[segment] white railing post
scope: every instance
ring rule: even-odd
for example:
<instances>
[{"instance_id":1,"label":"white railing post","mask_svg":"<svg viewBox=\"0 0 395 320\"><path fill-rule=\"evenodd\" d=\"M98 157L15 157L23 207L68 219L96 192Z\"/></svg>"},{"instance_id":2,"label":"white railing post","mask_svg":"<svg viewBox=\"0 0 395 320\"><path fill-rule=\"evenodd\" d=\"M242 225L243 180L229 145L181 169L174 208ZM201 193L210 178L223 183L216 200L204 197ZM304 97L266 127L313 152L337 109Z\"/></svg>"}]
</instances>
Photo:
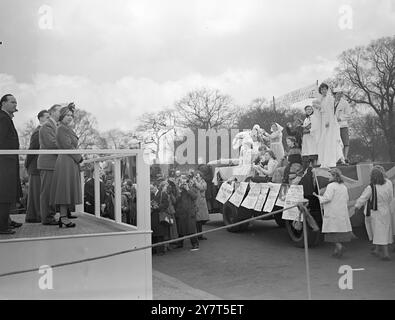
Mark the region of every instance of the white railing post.
<instances>
[{"instance_id":1,"label":"white railing post","mask_svg":"<svg viewBox=\"0 0 395 320\"><path fill-rule=\"evenodd\" d=\"M151 224L150 201L150 173L149 164L145 163L142 150L140 150L137 156L136 166L137 184L137 188L136 192L137 198L136 200L137 204L137 226L138 230L151 230Z\"/></svg>"},{"instance_id":2,"label":"white railing post","mask_svg":"<svg viewBox=\"0 0 395 320\"><path fill-rule=\"evenodd\" d=\"M76 205L75 208L76 212L84 212L84 184L85 182L84 171L81 171L80 177L81 185L81 194L82 204Z\"/></svg>"},{"instance_id":3,"label":"white railing post","mask_svg":"<svg viewBox=\"0 0 395 320\"><path fill-rule=\"evenodd\" d=\"M114 182L115 184L114 189L115 193L114 198L114 211L115 221L118 223L122 223L121 202L121 159L115 159L114 162Z\"/></svg>"},{"instance_id":4,"label":"white railing post","mask_svg":"<svg viewBox=\"0 0 395 320\"><path fill-rule=\"evenodd\" d=\"M151 231L151 223L150 200L150 166L144 161L143 150L140 149L136 157L136 176L137 188L136 192L137 212L137 222L136 226L139 231ZM145 249L145 268L146 272L145 277L145 288L146 292L145 295L146 299L152 299L152 253L151 249ZM151 232L145 235L145 245L150 246L152 242Z\"/></svg>"},{"instance_id":5,"label":"white railing post","mask_svg":"<svg viewBox=\"0 0 395 320\"><path fill-rule=\"evenodd\" d=\"M101 206L100 199L101 198L100 191L100 185L99 168L99 164L98 162L94 162L94 198L95 204L94 202L95 210L95 215L96 217L100 217Z\"/></svg>"}]
</instances>

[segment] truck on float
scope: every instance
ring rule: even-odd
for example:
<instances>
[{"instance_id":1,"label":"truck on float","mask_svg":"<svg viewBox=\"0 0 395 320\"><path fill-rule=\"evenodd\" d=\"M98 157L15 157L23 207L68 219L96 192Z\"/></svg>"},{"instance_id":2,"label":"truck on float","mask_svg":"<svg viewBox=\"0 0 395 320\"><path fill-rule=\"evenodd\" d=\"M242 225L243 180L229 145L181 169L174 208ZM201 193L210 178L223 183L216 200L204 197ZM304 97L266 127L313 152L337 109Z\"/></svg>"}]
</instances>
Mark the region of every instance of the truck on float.
<instances>
[{"instance_id":1,"label":"truck on float","mask_svg":"<svg viewBox=\"0 0 395 320\"><path fill-rule=\"evenodd\" d=\"M215 161L208 164L211 168L213 175L213 195L208 201L210 202L211 212L222 212L224 225L228 225L261 215L267 212L248 209L241 206L237 207L228 201L223 204L215 200L215 196L222 184L227 181L231 180L235 181L235 191L240 183L249 179L254 183L254 179L246 172L240 172L240 166L228 164L224 165L219 161ZM313 196L313 192L323 192L329 182L329 174L327 169L319 168L311 168L302 178L298 184L303 186L304 198L308 200L308 208L311 215L319 227L320 231L314 231L311 225L307 224L308 242L309 246L315 246L319 244L322 238L322 233L321 233L323 210L317 198ZM381 165L385 169L387 177L395 184L395 163L367 163L337 167L342 173L345 184L348 189L350 199L349 204L349 209L353 208L356 200L361 194L370 181L370 172L374 165ZM304 247L304 239L303 226L295 224L294 221L282 219L282 212L261 220L267 220L274 219L279 227L285 227L290 238L294 242L296 246ZM364 217L362 209L351 216L351 222L353 226L360 226L364 224ZM230 232L241 232L248 229L249 222L236 226L232 226L227 229ZM275 205L271 212L284 208L279 206ZM248 196L249 186L245 193L244 198ZM281 178L278 182L273 178L273 183L281 183ZM282 184L281 188L287 190L286 185Z\"/></svg>"}]
</instances>

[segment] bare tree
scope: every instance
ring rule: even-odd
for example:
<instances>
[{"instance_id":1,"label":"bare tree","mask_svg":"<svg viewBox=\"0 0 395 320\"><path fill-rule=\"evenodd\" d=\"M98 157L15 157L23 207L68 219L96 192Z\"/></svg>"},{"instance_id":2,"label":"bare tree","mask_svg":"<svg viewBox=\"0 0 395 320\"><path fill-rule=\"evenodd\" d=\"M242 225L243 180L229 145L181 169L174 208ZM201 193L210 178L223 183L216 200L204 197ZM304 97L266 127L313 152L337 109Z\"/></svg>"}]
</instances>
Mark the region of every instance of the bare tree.
<instances>
[{"instance_id":1,"label":"bare tree","mask_svg":"<svg viewBox=\"0 0 395 320\"><path fill-rule=\"evenodd\" d=\"M257 104L254 99L251 103L238 118L238 127L242 129L251 129L255 124L259 124L263 128L268 131L270 131L271 125L276 122L285 127L288 122L293 122L295 118L303 118L303 112L297 109L292 109L288 110L283 108L275 110L265 104Z\"/></svg>"},{"instance_id":2,"label":"bare tree","mask_svg":"<svg viewBox=\"0 0 395 320\"><path fill-rule=\"evenodd\" d=\"M35 129L37 128L38 124L32 119L29 120L29 121L25 123L23 127L20 131L19 136L20 148L23 149L28 149L30 144L30 139Z\"/></svg>"},{"instance_id":3,"label":"bare tree","mask_svg":"<svg viewBox=\"0 0 395 320\"><path fill-rule=\"evenodd\" d=\"M381 142L385 139L383 131L380 127L379 118L374 114L369 113L363 116L354 117L350 124L350 128L352 131L352 135L356 137L369 152L369 157L371 161L376 161L383 148Z\"/></svg>"},{"instance_id":4,"label":"bare tree","mask_svg":"<svg viewBox=\"0 0 395 320\"><path fill-rule=\"evenodd\" d=\"M106 147L105 142L100 135L97 129L97 121L95 117L90 113L86 111L81 109L76 109L74 116L74 130L79 139L78 147L82 149L101 148Z\"/></svg>"},{"instance_id":5,"label":"bare tree","mask_svg":"<svg viewBox=\"0 0 395 320\"><path fill-rule=\"evenodd\" d=\"M378 116L378 124L382 130L386 140L391 161L395 161L395 111L394 107L395 89L395 36L378 39L372 42L366 47L363 46L343 52L340 57L340 63L337 69L337 80L342 81L349 86L349 91L345 95L353 102L370 107Z\"/></svg>"},{"instance_id":6,"label":"bare tree","mask_svg":"<svg viewBox=\"0 0 395 320\"><path fill-rule=\"evenodd\" d=\"M175 128L175 123L174 110L168 109L154 113L146 113L141 116L139 120L140 122L139 126L137 127L137 131L143 138L144 143L146 148L150 150L155 156L156 161L160 160L159 159L160 150L161 142L162 138Z\"/></svg>"},{"instance_id":7,"label":"bare tree","mask_svg":"<svg viewBox=\"0 0 395 320\"><path fill-rule=\"evenodd\" d=\"M135 139L140 140L137 134L133 131L124 131L120 129L112 129L102 133L102 137L106 140L108 148L120 149L130 147L132 142L134 142Z\"/></svg>"},{"instance_id":8,"label":"bare tree","mask_svg":"<svg viewBox=\"0 0 395 320\"><path fill-rule=\"evenodd\" d=\"M177 114L177 121L178 125L189 128L193 130L200 129L223 128L230 128L236 123L237 113L231 97L220 93L219 90L202 88L203 89L195 90L190 92L180 100L175 103Z\"/></svg>"}]
</instances>

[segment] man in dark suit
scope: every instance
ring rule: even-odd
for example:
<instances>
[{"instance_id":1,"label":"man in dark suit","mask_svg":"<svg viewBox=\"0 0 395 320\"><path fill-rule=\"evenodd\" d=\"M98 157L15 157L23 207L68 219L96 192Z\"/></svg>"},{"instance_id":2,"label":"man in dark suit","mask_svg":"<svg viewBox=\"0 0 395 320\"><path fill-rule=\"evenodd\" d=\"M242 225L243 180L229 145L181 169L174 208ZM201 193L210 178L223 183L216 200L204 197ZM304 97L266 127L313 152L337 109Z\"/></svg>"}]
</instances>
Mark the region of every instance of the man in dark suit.
<instances>
[{"instance_id":1,"label":"man in dark suit","mask_svg":"<svg viewBox=\"0 0 395 320\"><path fill-rule=\"evenodd\" d=\"M41 187L40 172L37 168L37 163L38 155L27 155L25 163L25 167L29 175L28 201L25 221L31 223L37 223L41 222L40 207L40 189ZM37 117L39 121L39 125L34 131L31 137L30 142L29 150L36 150L40 149L39 138L39 131L41 127L49 118L49 113L47 110L43 110L38 113Z\"/></svg>"},{"instance_id":2,"label":"man in dark suit","mask_svg":"<svg viewBox=\"0 0 395 320\"><path fill-rule=\"evenodd\" d=\"M18 201L22 195L22 190L20 182L19 167L19 155L0 155L0 229L0 234L12 234L16 232L12 228L21 226L21 224L11 221L10 216L10 207ZM17 102L14 96L10 94L7 94L0 99L0 150L19 150L19 138L12 119L16 111L17 113Z\"/></svg>"},{"instance_id":3,"label":"man in dark suit","mask_svg":"<svg viewBox=\"0 0 395 320\"><path fill-rule=\"evenodd\" d=\"M85 182L84 187L84 211L91 214L95 214L95 195L94 188L95 180L93 176L93 169L91 169L87 171L88 178ZM106 197L104 184L100 179L99 187L100 185L100 197L101 211L105 210L104 209L103 207L105 203L105 195Z\"/></svg>"},{"instance_id":4,"label":"man in dark suit","mask_svg":"<svg viewBox=\"0 0 395 320\"><path fill-rule=\"evenodd\" d=\"M43 155L39 154L37 162L37 167L40 171L41 188L40 189L40 199L41 221L44 225L59 225L55 218L56 213L55 208L50 206L50 196L52 179L57 158L57 154L49 154ZM40 149L45 150L52 150L57 149L56 138L56 130L59 117L60 105L53 105L48 111L50 116L48 120L43 124L39 131L39 139Z\"/></svg>"}]
</instances>

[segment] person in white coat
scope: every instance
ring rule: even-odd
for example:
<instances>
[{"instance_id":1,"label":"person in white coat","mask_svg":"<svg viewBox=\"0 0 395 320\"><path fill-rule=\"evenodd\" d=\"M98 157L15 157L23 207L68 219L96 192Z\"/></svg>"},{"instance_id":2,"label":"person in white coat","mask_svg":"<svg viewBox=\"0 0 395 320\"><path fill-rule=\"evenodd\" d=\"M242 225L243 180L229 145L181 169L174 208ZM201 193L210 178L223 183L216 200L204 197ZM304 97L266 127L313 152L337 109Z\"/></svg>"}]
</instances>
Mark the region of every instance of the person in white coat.
<instances>
[{"instance_id":1,"label":"person in white coat","mask_svg":"<svg viewBox=\"0 0 395 320\"><path fill-rule=\"evenodd\" d=\"M371 174L371 181L370 185L366 187L361 196L357 200L355 206L358 209L362 207L367 203L366 214L367 217L371 216L371 237L375 247L372 254L379 257L381 256L382 260L386 261L390 260L388 249L388 245L393 242L392 223L391 211L390 206L393 199L393 187L392 182L385 178L382 170L377 167L373 167ZM379 254L382 247L382 255Z\"/></svg>"},{"instance_id":2,"label":"person in white coat","mask_svg":"<svg viewBox=\"0 0 395 320\"><path fill-rule=\"evenodd\" d=\"M323 207L324 214L323 219L322 231L325 235L325 241L328 242L335 243L335 246L333 256L339 258L343 255L344 249L343 242L350 242L353 236L351 224L348 209L348 205L349 196L347 187L344 184L341 173L339 169L334 168L330 170L331 178L330 182L327 187L325 193L321 196L314 193L314 195L318 197Z\"/></svg>"},{"instance_id":3,"label":"person in white coat","mask_svg":"<svg viewBox=\"0 0 395 320\"><path fill-rule=\"evenodd\" d=\"M316 164L318 157L318 150L317 143L315 137L311 134L312 123L321 120L318 119L316 114L314 114L314 110L312 106L308 105L304 107L306 116L302 126L303 127L302 146L302 153L303 165L304 171L308 167L310 163L314 165Z\"/></svg>"},{"instance_id":4,"label":"person in white coat","mask_svg":"<svg viewBox=\"0 0 395 320\"><path fill-rule=\"evenodd\" d=\"M265 131L263 131L263 139L270 142L270 148L274 153L276 157L276 159L280 162L283 160L285 153L282 141L283 134L282 132L284 128L277 123L273 123L271 127L271 129L272 133L270 134Z\"/></svg>"},{"instance_id":5,"label":"person in white coat","mask_svg":"<svg viewBox=\"0 0 395 320\"><path fill-rule=\"evenodd\" d=\"M315 113L320 120L312 123L311 132L315 138L317 143L318 163L323 167L335 167L338 162L344 162L343 149L343 145L340 134L340 127L338 122L334 113L334 98L327 84L322 83L319 88L320 95L317 100L313 101L313 106L316 109Z\"/></svg>"}]
</instances>

